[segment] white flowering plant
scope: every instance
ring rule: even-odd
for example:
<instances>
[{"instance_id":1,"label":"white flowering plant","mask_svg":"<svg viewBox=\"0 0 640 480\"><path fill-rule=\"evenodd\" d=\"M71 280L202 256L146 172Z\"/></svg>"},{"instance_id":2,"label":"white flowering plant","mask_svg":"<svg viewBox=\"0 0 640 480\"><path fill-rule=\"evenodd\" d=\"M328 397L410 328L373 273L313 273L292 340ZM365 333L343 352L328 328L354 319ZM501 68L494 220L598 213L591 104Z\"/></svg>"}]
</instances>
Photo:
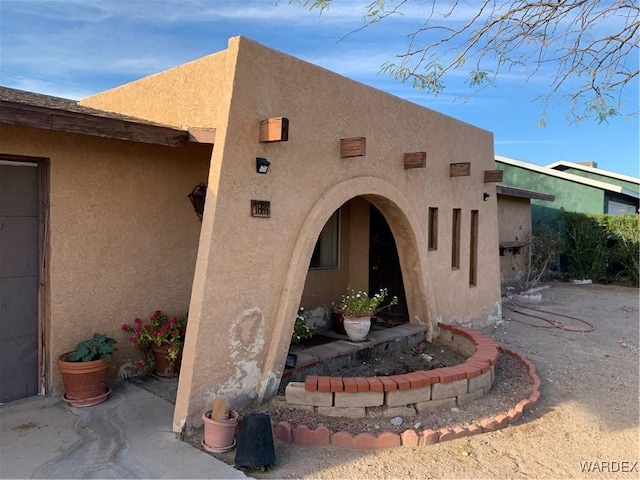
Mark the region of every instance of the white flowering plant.
<instances>
[{"instance_id":1,"label":"white flowering plant","mask_svg":"<svg viewBox=\"0 0 640 480\"><path fill-rule=\"evenodd\" d=\"M387 289L382 289L371 297L365 292L360 291L356 292L352 289L348 290L348 294L343 296L341 304L341 308L345 316L350 317L370 317L384 309L398 304L398 299L395 295L387 306L379 307L388 295Z\"/></svg>"},{"instance_id":2,"label":"white flowering plant","mask_svg":"<svg viewBox=\"0 0 640 480\"><path fill-rule=\"evenodd\" d=\"M300 306L294 325L294 329L292 334L291 341L292 344L300 344L303 340L311 338L315 332L315 328L307 326L304 312L304 308Z\"/></svg>"}]
</instances>

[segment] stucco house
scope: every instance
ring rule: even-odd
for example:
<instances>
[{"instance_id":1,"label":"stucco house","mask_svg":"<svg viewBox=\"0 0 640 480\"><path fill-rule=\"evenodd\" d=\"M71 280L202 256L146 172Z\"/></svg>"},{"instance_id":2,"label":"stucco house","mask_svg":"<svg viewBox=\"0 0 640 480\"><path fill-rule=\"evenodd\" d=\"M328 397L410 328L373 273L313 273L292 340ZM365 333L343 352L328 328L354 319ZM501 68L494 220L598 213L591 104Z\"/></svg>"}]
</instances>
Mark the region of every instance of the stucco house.
<instances>
[{"instance_id":1,"label":"stucco house","mask_svg":"<svg viewBox=\"0 0 640 480\"><path fill-rule=\"evenodd\" d=\"M7 228L1 229L2 361L1 382L19 385L15 396L61 393L61 379L54 359L97 330L119 339L118 365L136 358L120 325L159 309L173 313L190 311L174 418L175 432L201 424L201 413L216 395L226 395L236 408L274 395L281 377L296 313L301 304L309 308L340 299L348 287L368 290L372 284L371 239L382 224L392 233L408 321L425 326L427 339L433 337L438 322L486 325L501 316L496 182L501 181L494 164L493 134L239 37L233 37L223 51L76 102L3 89L0 104L0 219ZM208 185L202 222L194 213L187 196L200 181ZM17 359L29 359L29 369L16 369ZM377 271L375 284L393 281Z\"/></svg>"},{"instance_id":2,"label":"stucco house","mask_svg":"<svg viewBox=\"0 0 640 480\"><path fill-rule=\"evenodd\" d=\"M572 212L595 214L614 214L637 213L640 196L640 179L600 169L591 162L583 164L561 161L543 167L529 163L496 155L496 168L503 171L503 183L513 187L542 192L555 196L555 201L551 203L540 199L531 199L533 225L554 222L560 209Z\"/></svg>"}]
</instances>

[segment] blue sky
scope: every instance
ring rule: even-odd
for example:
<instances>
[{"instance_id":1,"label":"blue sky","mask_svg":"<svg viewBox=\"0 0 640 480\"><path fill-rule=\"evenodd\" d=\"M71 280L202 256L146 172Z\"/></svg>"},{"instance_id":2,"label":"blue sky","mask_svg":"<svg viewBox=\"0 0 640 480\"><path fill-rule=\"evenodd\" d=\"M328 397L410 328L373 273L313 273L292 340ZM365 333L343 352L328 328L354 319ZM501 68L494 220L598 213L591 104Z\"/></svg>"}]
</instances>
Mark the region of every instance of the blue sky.
<instances>
[{"instance_id":1,"label":"blue sky","mask_svg":"<svg viewBox=\"0 0 640 480\"><path fill-rule=\"evenodd\" d=\"M559 160L597 162L599 168L639 177L639 124L637 116L627 119L621 116L611 119L608 124L587 123L572 125L565 118L568 106L561 104L548 111L547 127L536 126L542 115L542 107L532 100L544 92L549 80L542 75L522 83L523 72L512 72L498 78L497 83L466 101L461 100L471 92L460 78L453 77L442 94L435 97L398 82L380 71L381 65L406 49L406 34L426 16L418 7L407 10L405 16L382 22L342 38L363 25L363 6L369 2L341 0L321 15L284 0L243 1L189 0L102 0L98 1L64 0L0 0L0 84L29 91L78 99L178 65L226 48L228 37L243 35L268 46L408 100L494 132L496 154L544 166ZM630 105L629 111L638 111L638 79L625 96Z\"/></svg>"}]
</instances>

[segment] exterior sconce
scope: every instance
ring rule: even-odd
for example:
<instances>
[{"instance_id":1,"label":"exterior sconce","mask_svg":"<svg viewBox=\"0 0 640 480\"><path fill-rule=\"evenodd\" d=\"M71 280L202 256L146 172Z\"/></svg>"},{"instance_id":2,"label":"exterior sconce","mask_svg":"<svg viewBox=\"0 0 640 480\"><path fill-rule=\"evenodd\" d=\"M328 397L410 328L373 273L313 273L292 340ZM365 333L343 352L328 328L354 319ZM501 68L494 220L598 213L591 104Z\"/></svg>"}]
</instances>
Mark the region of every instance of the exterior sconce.
<instances>
[{"instance_id":1,"label":"exterior sconce","mask_svg":"<svg viewBox=\"0 0 640 480\"><path fill-rule=\"evenodd\" d=\"M206 195L207 185L200 183L195 186L193 190L188 196L193 206L194 210L200 219L202 219L204 210Z\"/></svg>"},{"instance_id":2,"label":"exterior sconce","mask_svg":"<svg viewBox=\"0 0 640 480\"><path fill-rule=\"evenodd\" d=\"M266 158L256 157L256 172L262 174L266 174L268 171L270 164L270 163Z\"/></svg>"},{"instance_id":3,"label":"exterior sconce","mask_svg":"<svg viewBox=\"0 0 640 480\"><path fill-rule=\"evenodd\" d=\"M483 201L487 202L490 197L490 194L486 192L484 192L483 195Z\"/></svg>"}]
</instances>

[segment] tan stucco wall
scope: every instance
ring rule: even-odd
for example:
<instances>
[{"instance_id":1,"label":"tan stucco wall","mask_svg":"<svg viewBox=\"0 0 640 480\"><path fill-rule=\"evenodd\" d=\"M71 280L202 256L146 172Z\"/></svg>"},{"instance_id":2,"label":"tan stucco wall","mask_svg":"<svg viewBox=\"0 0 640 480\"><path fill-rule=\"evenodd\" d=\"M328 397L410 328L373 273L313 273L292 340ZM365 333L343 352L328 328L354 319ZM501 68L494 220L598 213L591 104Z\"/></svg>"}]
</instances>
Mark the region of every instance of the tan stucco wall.
<instances>
[{"instance_id":1,"label":"tan stucco wall","mask_svg":"<svg viewBox=\"0 0 640 480\"><path fill-rule=\"evenodd\" d=\"M1 153L48 158L50 162L49 268L50 272L50 310L47 360L49 367L47 373L52 393L62 393L62 383L55 361L58 355L74 348L76 343L99 331L119 340L114 375L120 365L138 359L120 326L138 316L149 316L156 308L172 313L182 313L188 309L201 224L186 196L198 182L206 180L212 146L194 145L179 149L3 125L0 129Z\"/></svg>"},{"instance_id":2,"label":"tan stucco wall","mask_svg":"<svg viewBox=\"0 0 640 480\"><path fill-rule=\"evenodd\" d=\"M532 233L531 212L530 200L525 198L521 198L502 195L498 195L499 242L529 241ZM522 277L526 272L528 263L529 247L524 247L517 253L506 251L503 256L500 256L500 265L501 283L503 287L515 285Z\"/></svg>"},{"instance_id":3,"label":"tan stucco wall","mask_svg":"<svg viewBox=\"0 0 640 480\"><path fill-rule=\"evenodd\" d=\"M369 267L368 263L369 241L369 202L361 198L354 198L341 207L340 241L339 256L339 267L335 269L310 270L307 275L301 301L301 305L308 309L322 306L329 308L332 303L339 303L348 286L356 290L364 290L368 288Z\"/></svg>"},{"instance_id":4,"label":"tan stucco wall","mask_svg":"<svg viewBox=\"0 0 640 480\"><path fill-rule=\"evenodd\" d=\"M484 324L500 314L497 211L494 185L483 183L483 171L493 169L493 139L490 133L368 87L239 37L231 39L225 55L226 69L195 69L189 80L200 89L219 89L230 94L228 118L210 126L209 105L175 102L173 115L185 124L216 127L217 133L209 177L209 187L190 307L190 317L174 419L175 431L200 424L201 414L218 394L228 396L235 407L273 394L277 388L289 344L292 325L303 293L311 253L320 231L334 210L357 195L374 204L385 216L397 241L411 322L427 325L430 335L436 321ZM121 87L119 97L135 103L168 101L170 73L148 78L146 87L157 94L146 98L134 84L131 95L124 93L130 86ZM258 143L259 120L281 116L290 119L289 142ZM478 285L469 287L469 222L471 209L479 209ZM462 208L461 269L451 271L451 208ZM426 252L428 206L440 208L440 249ZM367 156L343 159L339 155L340 138L367 137ZM427 151L427 168L403 170L404 152ZM251 199L271 201L271 218L252 218L249 213ZM471 162L471 177L449 178L450 162ZM255 156L267 157L272 163L267 176L255 173ZM488 202L481 201L484 190L492 195ZM158 114L145 117L158 121L167 121ZM102 98L120 101L108 93Z\"/></svg>"}]
</instances>

